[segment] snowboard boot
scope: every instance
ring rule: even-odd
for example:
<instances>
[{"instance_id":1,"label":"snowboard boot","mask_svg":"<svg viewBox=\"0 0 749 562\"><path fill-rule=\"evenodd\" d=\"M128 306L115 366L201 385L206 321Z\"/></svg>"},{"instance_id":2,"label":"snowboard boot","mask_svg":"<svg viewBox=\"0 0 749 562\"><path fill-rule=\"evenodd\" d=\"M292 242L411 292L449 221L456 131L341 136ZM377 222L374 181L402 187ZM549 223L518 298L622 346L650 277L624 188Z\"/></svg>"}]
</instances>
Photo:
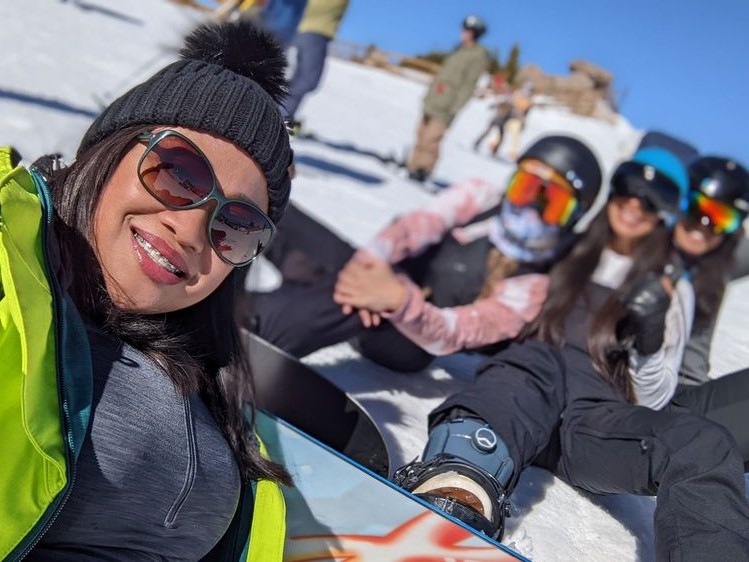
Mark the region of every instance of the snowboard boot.
<instances>
[{"instance_id":1,"label":"snowboard boot","mask_svg":"<svg viewBox=\"0 0 749 562\"><path fill-rule=\"evenodd\" d=\"M505 444L484 421L477 418L457 418L440 424L432 431L421 461L415 460L397 470L393 478L394 483L404 488L439 509L492 538L499 540L503 538L505 518L511 516L507 490L514 471L514 463Z\"/></svg>"}]
</instances>

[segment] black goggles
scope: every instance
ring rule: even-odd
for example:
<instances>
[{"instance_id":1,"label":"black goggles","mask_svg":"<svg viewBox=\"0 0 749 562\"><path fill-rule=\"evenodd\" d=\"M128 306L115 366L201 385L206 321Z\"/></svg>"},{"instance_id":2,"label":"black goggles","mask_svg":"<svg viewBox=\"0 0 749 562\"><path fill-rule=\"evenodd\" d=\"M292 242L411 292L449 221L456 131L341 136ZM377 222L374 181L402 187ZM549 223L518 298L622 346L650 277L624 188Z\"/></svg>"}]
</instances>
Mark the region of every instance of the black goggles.
<instances>
[{"instance_id":1,"label":"black goggles","mask_svg":"<svg viewBox=\"0 0 749 562\"><path fill-rule=\"evenodd\" d=\"M226 198L218 188L215 173L207 157L190 139L175 131L167 129L156 133L148 132L138 135L138 140L148 144L138 163L137 172L141 183L150 194L168 208L175 210L186 210L195 208L215 200L216 205L207 223L207 237L213 249L222 261L235 267L248 265L268 247L275 234L276 227L266 213L249 201Z\"/></svg>"},{"instance_id":2,"label":"black goggles","mask_svg":"<svg viewBox=\"0 0 749 562\"><path fill-rule=\"evenodd\" d=\"M681 197L679 188L674 181L651 166L644 165L637 162L630 161L620 165L611 180L611 194L614 196L638 198L646 211L656 214L669 224L673 226L681 208Z\"/></svg>"}]
</instances>

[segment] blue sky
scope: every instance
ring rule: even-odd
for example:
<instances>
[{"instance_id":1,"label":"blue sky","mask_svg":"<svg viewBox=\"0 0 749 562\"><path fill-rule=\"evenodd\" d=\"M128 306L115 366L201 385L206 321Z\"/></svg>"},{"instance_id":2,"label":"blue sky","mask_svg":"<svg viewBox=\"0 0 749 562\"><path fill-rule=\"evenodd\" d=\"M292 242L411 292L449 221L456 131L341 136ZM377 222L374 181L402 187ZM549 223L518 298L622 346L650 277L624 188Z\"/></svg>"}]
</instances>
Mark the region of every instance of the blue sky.
<instances>
[{"instance_id":1,"label":"blue sky","mask_svg":"<svg viewBox=\"0 0 749 562\"><path fill-rule=\"evenodd\" d=\"M585 58L610 70L615 76L614 88L619 96L622 113L639 129L666 131L693 144L704 153L719 154L737 158L749 167L749 0L381 0L350 0L349 8L339 31L339 38L366 44L373 43L383 49L408 54L417 54L436 49L448 50L458 43L460 23L465 15L476 14L488 21L489 31L482 42L489 48L498 48L503 61L515 41L521 45L521 63L536 63L549 73L566 75L569 60Z\"/></svg>"},{"instance_id":2,"label":"blue sky","mask_svg":"<svg viewBox=\"0 0 749 562\"><path fill-rule=\"evenodd\" d=\"M521 63L537 63L548 73L567 75L567 63L574 58L585 58L612 71L615 76L614 88L621 96L621 111L637 128L667 131L692 143L703 152L733 156L749 166L749 0L519 0L515 1L483 0L352 0L339 32L340 39L375 44L384 49L414 55L434 49L449 49L457 43L460 23L465 15L473 12L488 21L489 31L482 42L489 48L499 48L503 61L515 41L521 45Z\"/></svg>"}]
</instances>

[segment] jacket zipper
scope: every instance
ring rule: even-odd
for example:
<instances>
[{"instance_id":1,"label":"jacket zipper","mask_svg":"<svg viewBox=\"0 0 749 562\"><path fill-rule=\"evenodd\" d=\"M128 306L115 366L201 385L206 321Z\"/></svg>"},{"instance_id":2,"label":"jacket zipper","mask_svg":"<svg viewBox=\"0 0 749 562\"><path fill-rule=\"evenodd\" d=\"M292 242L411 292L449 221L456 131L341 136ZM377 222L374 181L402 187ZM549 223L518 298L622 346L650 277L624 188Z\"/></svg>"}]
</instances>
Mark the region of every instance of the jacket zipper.
<instances>
[{"instance_id":1,"label":"jacket zipper","mask_svg":"<svg viewBox=\"0 0 749 562\"><path fill-rule=\"evenodd\" d=\"M197 453L196 451L197 447L190 403L188 397L183 397L183 408L187 442L188 462L185 480L181 489L177 497L170 508L164 521L165 528L174 528L177 516L182 507L193 488L196 475Z\"/></svg>"},{"instance_id":2,"label":"jacket zipper","mask_svg":"<svg viewBox=\"0 0 749 562\"><path fill-rule=\"evenodd\" d=\"M58 386L58 398L63 416L64 431L67 442L65 449L66 465L71 468L67 484L61 495L53 505L53 510L47 519L31 538L26 537L16 550L26 541L26 546L21 550L18 560L23 559L38 543L57 518L69 497L75 481L76 467L72 454L73 446L72 425L64 390L64 350L60 340L60 335L63 331L63 320L60 302L61 292L57 279L51 270L51 262L49 252L49 232L52 225L52 219L53 215L46 184L37 171L32 168L31 173L41 201L43 214L42 229L42 246L47 273L47 277L50 284L54 313L55 355Z\"/></svg>"}]
</instances>

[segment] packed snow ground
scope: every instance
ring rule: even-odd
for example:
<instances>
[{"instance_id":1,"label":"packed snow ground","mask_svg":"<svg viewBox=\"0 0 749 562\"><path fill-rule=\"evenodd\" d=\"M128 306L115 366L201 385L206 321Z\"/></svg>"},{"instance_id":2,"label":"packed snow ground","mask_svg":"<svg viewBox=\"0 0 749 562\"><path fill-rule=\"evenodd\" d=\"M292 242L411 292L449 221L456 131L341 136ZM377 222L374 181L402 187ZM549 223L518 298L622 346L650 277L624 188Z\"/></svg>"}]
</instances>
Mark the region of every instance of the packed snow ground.
<instances>
[{"instance_id":1,"label":"packed snow ground","mask_svg":"<svg viewBox=\"0 0 749 562\"><path fill-rule=\"evenodd\" d=\"M103 104L171 60L184 32L205 16L160 0L89 1L76 4L47 0L10 0L3 5L4 31L0 41L4 62L0 82L0 144L14 144L29 161L41 154L58 151L70 159L83 132ZM367 153L403 156L413 140L424 84L341 61L331 61L320 89L306 100L300 115L319 140L295 140L299 176L294 182L293 200L355 245L362 244L395 215L420 206L432 196ZM653 499L623 496L593 497L579 493L541 469L528 469L513 496L514 507L505 542L535 560L651 560L653 541L652 523ZM349 345L343 344L314 353L304 360L359 399L382 426L395 467L419 454L426 438L425 415L448 394L470 382L477 358L465 355L441 358L436 367L415 375L398 375L361 359ZM503 183L512 166L471 149L471 144L491 116L487 100L472 100L452 126L443 145L443 156L434 176L443 183L476 176ZM569 131L585 138L596 148L608 171L631 152L642 133L622 119L615 125L573 116L558 109L534 110L521 139L523 146L545 132ZM749 284L748 280L731 285L719 321L712 354L713 377L749 365L749 335L743 320L749 316ZM259 283L273 283L273 272L258 267Z\"/></svg>"}]
</instances>

